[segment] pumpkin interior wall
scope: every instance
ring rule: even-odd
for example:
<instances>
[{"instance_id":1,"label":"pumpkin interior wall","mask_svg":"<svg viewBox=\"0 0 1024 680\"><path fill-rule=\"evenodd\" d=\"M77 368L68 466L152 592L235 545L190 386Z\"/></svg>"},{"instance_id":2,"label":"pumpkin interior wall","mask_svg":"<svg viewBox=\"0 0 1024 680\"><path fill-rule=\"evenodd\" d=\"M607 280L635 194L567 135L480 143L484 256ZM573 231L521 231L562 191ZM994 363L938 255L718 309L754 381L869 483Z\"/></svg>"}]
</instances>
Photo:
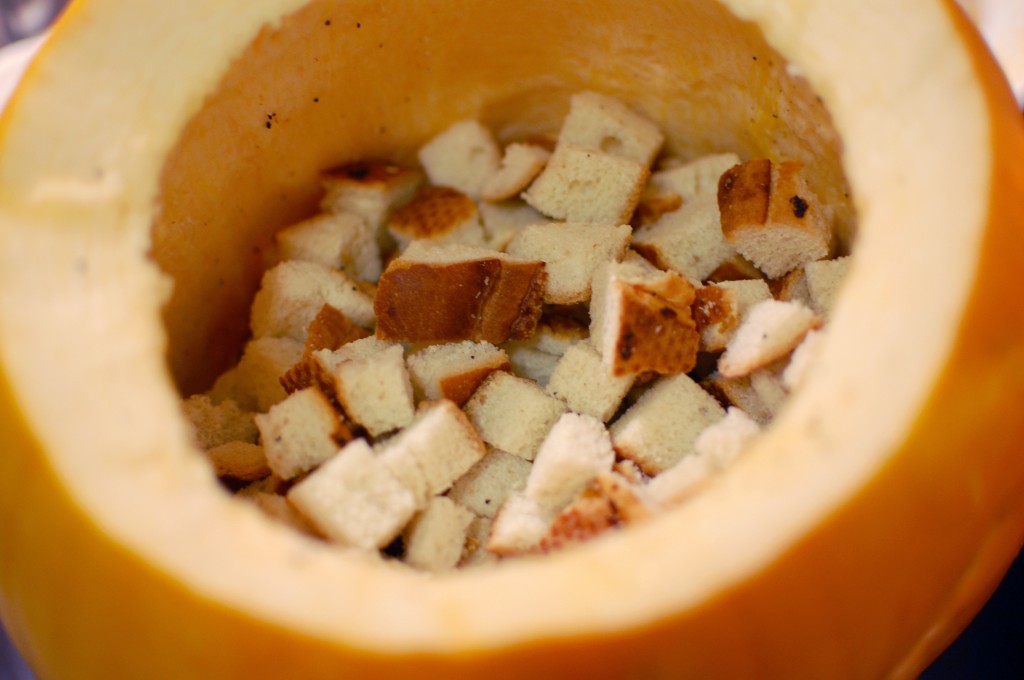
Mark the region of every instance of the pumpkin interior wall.
<instances>
[{"instance_id":1,"label":"pumpkin interior wall","mask_svg":"<svg viewBox=\"0 0 1024 680\"><path fill-rule=\"evenodd\" d=\"M317 171L351 160L377 157L412 162L415 149L433 134L459 118L478 117L494 129L502 140L557 128L571 93L588 87L619 96L658 122L669 138L669 150L685 157L731 149L746 158L763 155L803 160L822 200L835 206L840 239L846 240L852 212L840 165L840 142L819 99L802 79L795 77L754 27L735 18L713 0L649 0L640 12L631 0L519 0L478 0L462 4L368 0L321 0L263 31L238 59L183 132L163 171L159 214L153 228L153 257L175 280L174 293L165 310L171 370L180 390L187 394L206 389L218 373L236 360L247 333L247 308L258 283L273 232L315 210L318 197Z\"/></svg>"}]
</instances>

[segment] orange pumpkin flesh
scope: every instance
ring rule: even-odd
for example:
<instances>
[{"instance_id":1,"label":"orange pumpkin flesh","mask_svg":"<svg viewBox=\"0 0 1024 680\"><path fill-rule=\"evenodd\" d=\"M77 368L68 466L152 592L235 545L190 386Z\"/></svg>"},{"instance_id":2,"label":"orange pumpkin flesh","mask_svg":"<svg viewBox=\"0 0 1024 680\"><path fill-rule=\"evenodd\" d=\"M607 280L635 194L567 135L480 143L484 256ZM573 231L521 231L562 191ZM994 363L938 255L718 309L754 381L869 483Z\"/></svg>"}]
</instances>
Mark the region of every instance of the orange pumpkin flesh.
<instances>
[{"instance_id":1,"label":"orange pumpkin flesh","mask_svg":"<svg viewBox=\"0 0 1024 680\"><path fill-rule=\"evenodd\" d=\"M986 598L1024 539L1024 462L1015 451L1024 429L1011 409L1024 395L1024 303L1013 293L1024 232L1018 197L1024 188L1024 132L1004 82L953 4L865 2L726 2L807 76L833 115L859 219L855 267L812 381L733 473L700 498L643 526L559 555L435 579L356 559L293 535L225 497L189 444L175 390L201 389L237 351L258 262L253 252L276 227L312 209L317 170L354 157L385 156L400 159L448 121L474 114L502 130L516 121L550 130L571 92L585 86L617 93L658 119L682 154L725 149L810 159L828 197L842 206L839 149L820 105L755 31L712 2L595 3L487 2L448 6L342 2L180 3L154 10L108 0L74 4L0 126L0 444L0 615L41 677L497 677L826 677L913 676L954 636ZM176 283L162 323L159 303L169 291L144 256L149 251ZM185 35L192 51L170 66L162 56ZM909 15L919 33L868 35L879 26L904 26Z\"/></svg>"}]
</instances>

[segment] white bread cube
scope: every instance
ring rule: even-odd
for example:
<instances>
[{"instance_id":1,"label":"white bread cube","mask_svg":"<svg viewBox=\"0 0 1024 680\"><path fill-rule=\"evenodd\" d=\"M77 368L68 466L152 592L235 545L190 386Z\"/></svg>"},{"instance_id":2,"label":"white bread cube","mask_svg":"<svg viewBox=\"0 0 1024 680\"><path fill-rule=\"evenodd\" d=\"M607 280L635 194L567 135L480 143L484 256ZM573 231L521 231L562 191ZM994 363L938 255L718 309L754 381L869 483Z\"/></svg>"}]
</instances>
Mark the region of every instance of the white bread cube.
<instances>
[{"instance_id":1,"label":"white bread cube","mask_svg":"<svg viewBox=\"0 0 1024 680\"><path fill-rule=\"evenodd\" d=\"M390 246L390 239L386 236L385 223L392 211L409 200L424 180L424 173L418 169L377 161L367 161L347 164L324 173L320 181L324 191L320 204L321 211L339 213L349 213L359 216L375 236L382 250Z\"/></svg>"},{"instance_id":2,"label":"white bread cube","mask_svg":"<svg viewBox=\"0 0 1024 680\"><path fill-rule=\"evenodd\" d=\"M325 395L316 386L293 393L270 409L268 413L257 415L255 419L260 431L267 462L274 474L285 480L291 479L314 468L335 454L340 446L337 436L340 428L340 417Z\"/></svg>"},{"instance_id":3,"label":"white bread cube","mask_svg":"<svg viewBox=\"0 0 1024 680\"><path fill-rule=\"evenodd\" d=\"M530 225L551 223L549 219L531 206L520 200L512 200L499 203L482 202L478 206L485 234L486 246L497 251L505 251L508 245L523 228Z\"/></svg>"},{"instance_id":4,"label":"white bread cube","mask_svg":"<svg viewBox=\"0 0 1024 680\"><path fill-rule=\"evenodd\" d=\"M571 144L623 157L643 166L650 166L663 145L664 137L658 126L614 97L589 91L575 93L571 98L570 111L564 120L559 136L559 144Z\"/></svg>"},{"instance_id":5,"label":"white bread cube","mask_svg":"<svg viewBox=\"0 0 1024 680\"><path fill-rule=\"evenodd\" d=\"M820 327L822 319L801 303L766 300L755 305L749 310L746 318L737 330L718 363L718 371L728 379L747 375L789 354L801 341L809 331Z\"/></svg>"},{"instance_id":6,"label":"white bread cube","mask_svg":"<svg viewBox=\"0 0 1024 680\"><path fill-rule=\"evenodd\" d=\"M492 519L475 516L467 529L467 537L462 556L458 565L460 568L479 567L492 565L498 562L498 556L488 551L486 547L492 524Z\"/></svg>"},{"instance_id":7,"label":"white bread cube","mask_svg":"<svg viewBox=\"0 0 1024 680\"><path fill-rule=\"evenodd\" d=\"M548 150L538 145L523 143L512 143L505 148L499 168L482 187L481 196L485 201L496 202L508 200L523 191L543 169L551 155Z\"/></svg>"},{"instance_id":8,"label":"white bread cube","mask_svg":"<svg viewBox=\"0 0 1024 680\"><path fill-rule=\"evenodd\" d=\"M787 390L792 391L798 388L804 381L811 370L820 346L824 336L822 331L816 330L807 333L801 342L792 353L789 361L782 374L782 384Z\"/></svg>"},{"instance_id":9,"label":"white bread cube","mask_svg":"<svg viewBox=\"0 0 1024 680\"><path fill-rule=\"evenodd\" d=\"M279 380L290 368L301 360L303 353L303 343L291 338L263 337L248 341L238 365L220 376L209 393L212 400L218 402L226 398L234 399L243 410L265 412L273 405L284 399L288 395Z\"/></svg>"},{"instance_id":10,"label":"white bread cube","mask_svg":"<svg viewBox=\"0 0 1024 680\"><path fill-rule=\"evenodd\" d=\"M693 313L697 327L701 334L700 350L708 352L719 352L723 351L752 306L762 301L771 299L772 295L767 283L760 279L749 279L737 281L728 281L702 287L696 291Z\"/></svg>"},{"instance_id":11,"label":"white bread cube","mask_svg":"<svg viewBox=\"0 0 1024 680\"><path fill-rule=\"evenodd\" d=\"M795 301L810 306L810 293L807 284L807 279L805 270L802 266L789 272L784 276L772 282L772 286L773 296L777 299L783 301Z\"/></svg>"},{"instance_id":12,"label":"white bread cube","mask_svg":"<svg viewBox=\"0 0 1024 680\"><path fill-rule=\"evenodd\" d=\"M722 175L731 168L740 163L740 158L734 153L708 155L652 173L649 183L652 190L657 194L674 194L679 196L685 203L702 196L717 197L719 182Z\"/></svg>"},{"instance_id":13,"label":"white bread cube","mask_svg":"<svg viewBox=\"0 0 1024 680\"><path fill-rule=\"evenodd\" d=\"M453 569L460 562L467 539L468 529L474 517L473 513L444 496L431 498L425 509L414 517L403 533L405 551L404 562L419 569L435 572Z\"/></svg>"},{"instance_id":14,"label":"white bread cube","mask_svg":"<svg viewBox=\"0 0 1024 680\"><path fill-rule=\"evenodd\" d=\"M319 537L323 537L288 501L285 496L260 491L247 496L247 500L257 507L266 516L304 534Z\"/></svg>"},{"instance_id":15,"label":"white bread cube","mask_svg":"<svg viewBox=\"0 0 1024 680\"><path fill-rule=\"evenodd\" d=\"M570 347L557 363L546 386L547 393L566 402L572 411L594 417L603 422L609 421L634 383L635 375L627 374L620 376L611 375L605 368L601 356L588 341L582 341Z\"/></svg>"},{"instance_id":16,"label":"white bread cube","mask_svg":"<svg viewBox=\"0 0 1024 680\"><path fill-rule=\"evenodd\" d=\"M714 474L708 459L697 455L686 455L669 469L652 478L645 488L645 495L654 505L665 507L679 504L695 496L708 486Z\"/></svg>"},{"instance_id":17,"label":"white bread cube","mask_svg":"<svg viewBox=\"0 0 1024 680\"><path fill-rule=\"evenodd\" d=\"M402 483L413 492L417 509L423 509L431 497L445 493L453 483L469 471L486 454L486 447L464 413L450 401L443 400L423 405L409 426L379 446L379 457Z\"/></svg>"},{"instance_id":18,"label":"white bread cube","mask_svg":"<svg viewBox=\"0 0 1024 680\"><path fill-rule=\"evenodd\" d=\"M540 549L544 552L559 549L571 544L590 540L610 530L629 523L649 518L653 514L654 504L646 498L646 493L623 477L613 472L603 471L554 518L547 533L540 542Z\"/></svg>"},{"instance_id":19,"label":"white bread cube","mask_svg":"<svg viewBox=\"0 0 1024 680\"><path fill-rule=\"evenodd\" d=\"M541 319L536 332L529 338L523 341L512 342L504 344L514 373L519 376L530 379L542 386L546 386L559 359L572 344L584 340L588 337L588 328L578 321L565 317L546 317Z\"/></svg>"},{"instance_id":20,"label":"white bread cube","mask_svg":"<svg viewBox=\"0 0 1024 680\"><path fill-rule=\"evenodd\" d=\"M495 447L532 461L544 439L553 425L569 409L564 402L546 394L542 388L532 381L517 377L503 371L490 374L465 405L466 413L484 441Z\"/></svg>"},{"instance_id":21,"label":"white bread cube","mask_svg":"<svg viewBox=\"0 0 1024 680\"><path fill-rule=\"evenodd\" d=\"M774 279L810 262L829 256L831 244L830 226L816 198L807 185L802 173L803 166L796 162L773 163L767 159L756 159L730 169L721 178L718 196L723 234L734 248L769 277Z\"/></svg>"},{"instance_id":22,"label":"white bread cube","mask_svg":"<svg viewBox=\"0 0 1024 680\"><path fill-rule=\"evenodd\" d=\"M459 406L463 405L486 377L495 370L509 370L511 365L505 351L487 342L464 341L460 343L447 343L428 346L409 355L406 361L416 401L447 399Z\"/></svg>"},{"instance_id":23,"label":"white bread cube","mask_svg":"<svg viewBox=\"0 0 1024 680\"><path fill-rule=\"evenodd\" d=\"M636 463L645 474L656 475L667 470L692 451L693 443L704 428L725 416L725 411L715 399L685 374L658 379L625 414L612 424L610 431L615 449L623 457Z\"/></svg>"},{"instance_id":24,"label":"white bread cube","mask_svg":"<svg viewBox=\"0 0 1024 680\"><path fill-rule=\"evenodd\" d=\"M491 525L486 547L487 551L497 555L507 556L526 554L537 551L541 541L549 531L554 516L544 511L538 504L523 493L513 493L503 504Z\"/></svg>"},{"instance_id":25,"label":"white bread cube","mask_svg":"<svg viewBox=\"0 0 1024 680\"><path fill-rule=\"evenodd\" d=\"M543 262L518 260L496 251L457 244L437 244L415 240L401 256L391 261L380 281L374 302L377 318L377 336L384 339L415 343L455 342L464 340L483 341L499 344L511 339L522 339L532 335L540 316L544 290L547 278Z\"/></svg>"},{"instance_id":26,"label":"white bread cube","mask_svg":"<svg viewBox=\"0 0 1024 680\"><path fill-rule=\"evenodd\" d=\"M457 480L447 494L448 497L470 510L478 516L493 519L509 495L523 489L531 469L531 463L516 455L497 449L491 448L486 455L473 466L467 473Z\"/></svg>"},{"instance_id":27,"label":"white bread cube","mask_svg":"<svg viewBox=\"0 0 1024 680\"><path fill-rule=\"evenodd\" d=\"M361 327L372 328L374 324L373 300L356 285L355 281L342 272L317 262L285 261L265 272L251 308L250 325L254 338L268 336L292 338L301 342L305 340L309 325L325 304L330 304Z\"/></svg>"},{"instance_id":28,"label":"white bread cube","mask_svg":"<svg viewBox=\"0 0 1024 680\"><path fill-rule=\"evenodd\" d=\"M476 246L485 246L485 235L476 203L464 193L453 188L444 186L425 186L420 189L408 203L394 211L387 224L388 231L402 251L414 240L425 240L443 243L458 243Z\"/></svg>"},{"instance_id":29,"label":"white bread cube","mask_svg":"<svg viewBox=\"0 0 1024 680\"><path fill-rule=\"evenodd\" d=\"M242 410L233 399L227 398L215 404L209 396L198 394L182 401L183 412L192 425L197 446L205 450L233 441L256 442L260 433L253 420L254 412Z\"/></svg>"},{"instance_id":30,"label":"white bread cube","mask_svg":"<svg viewBox=\"0 0 1024 680\"><path fill-rule=\"evenodd\" d=\"M382 271L382 262L375 231L371 229L360 216L350 213L322 213L283 229L275 235L280 260L298 260L318 262L333 268L342 269L354 278L377 282Z\"/></svg>"},{"instance_id":31,"label":"white bread cube","mask_svg":"<svg viewBox=\"0 0 1024 680\"><path fill-rule=\"evenodd\" d=\"M418 157L429 179L434 185L452 187L464 193L475 200L480 198L484 187L493 175L498 172L501 161L501 152L491 132L477 120L464 120L454 124L433 138L419 150Z\"/></svg>"},{"instance_id":32,"label":"white bread cube","mask_svg":"<svg viewBox=\"0 0 1024 680\"><path fill-rule=\"evenodd\" d=\"M731 378L727 378L716 372L704 379L701 384L707 390L721 401L732 405L743 411L759 424L766 426L770 423L784 404L788 394L788 389L782 379L783 364L776 362L768 367L759 369L746 376Z\"/></svg>"},{"instance_id":33,"label":"white bread cube","mask_svg":"<svg viewBox=\"0 0 1024 680\"><path fill-rule=\"evenodd\" d=\"M396 538L414 514L416 507L412 493L393 476L387 466L376 457L365 440L356 439L288 491L287 497L294 507L327 537L344 545L370 550L383 548Z\"/></svg>"},{"instance_id":34,"label":"white bread cube","mask_svg":"<svg viewBox=\"0 0 1024 680\"><path fill-rule=\"evenodd\" d=\"M704 281L720 266L735 255L736 251L723 235L717 197L701 195L685 202L679 209L665 214L655 222L637 229L633 239L633 248L662 268L676 271L694 280Z\"/></svg>"},{"instance_id":35,"label":"white bread cube","mask_svg":"<svg viewBox=\"0 0 1024 680\"><path fill-rule=\"evenodd\" d=\"M539 350L532 346L522 343L510 343L507 350L513 373L518 376L535 382L542 387L546 387L561 356Z\"/></svg>"},{"instance_id":36,"label":"white bread cube","mask_svg":"<svg viewBox=\"0 0 1024 680\"><path fill-rule=\"evenodd\" d=\"M640 257L625 258L622 263L610 263L600 266L595 273L590 309L591 321L591 340L602 356L606 371L614 375L638 374L650 371L665 374L691 371L695 367L700 337L692 313L692 303L695 297L695 288L687 279L677 272L663 272L651 266Z\"/></svg>"},{"instance_id":37,"label":"white bread cube","mask_svg":"<svg viewBox=\"0 0 1024 680\"><path fill-rule=\"evenodd\" d=\"M544 262L548 277L543 301L548 304L569 305L589 301L593 275L597 267L606 262L620 260L625 253L632 231L628 225L566 223L564 224L533 225L523 228L507 247L507 251L510 256L525 260L539 260Z\"/></svg>"},{"instance_id":38,"label":"white bread cube","mask_svg":"<svg viewBox=\"0 0 1024 680\"><path fill-rule=\"evenodd\" d=\"M822 260L809 263L804 266L810 308L821 317L828 318L842 282L849 268L850 259L848 256L830 260Z\"/></svg>"},{"instance_id":39,"label":"white bread cube","mask_svg":"<svg viewBox=\"0 0 1024 680\"><path fill-rule=\"evenodd\" d=\"M415 412L412 386L404 358L404 349L401 344L393 343L371 352L366 356L342 359L333 370L337 397L348 417L362 426L374 437L408 425L413 419ZM367 338L344 346L336 352L336 356L347 348L372 340L378 343L374 338Z\"/></svg>"},{"instance_id":40,"label":"white bread cube","mask_svg":"<svg viewBox=\"0 0 1024 680\"><path fill-rule=\"evenodd\" d=\"M247 441L231 441L209 448L206 452L207 457L210 461L217 476L244 481L254 481L268 476L271 472L263 447Z\"/></svg>"},{"instance_id":41,"label":"white bread cube","mask_svg":"<svg viewBox=\"0 0 1024 680\"><path fill-rule=\"evenodd\" d=\"M706 458L711 469L721 471L727 468L745 449L748 445L761 431L760 426L739 408L731 407L727 411L725 417L704 429L697 438L694 444L694 454Z\"/></svg>"},{"instance_id":42,"label":"white bread cube","mask_svg":"<svg viewBox=\"0 0 1024 680\"><path fill-rule=\"evenodd\" d=\"M555 423L538 451L524 489L525 496L534 502L547 514L558 514L602 472L610 472L616 457L608 432L600 421L592 417L573 413L566 413Z\"/></svg>"},{"instance_id":43,"label":"white bread cube","mask_svg":"<svg viewBox=\"0 0 1024 680\"><path fill-rule=\"evenodd\" d=\"M559 143L545 168L522 195L526 202L545 215L562 221L612 224L616 225L628 223L638 202L649 173L646 166L628 159L568 143Z\"/></svg>"}]
</instances>

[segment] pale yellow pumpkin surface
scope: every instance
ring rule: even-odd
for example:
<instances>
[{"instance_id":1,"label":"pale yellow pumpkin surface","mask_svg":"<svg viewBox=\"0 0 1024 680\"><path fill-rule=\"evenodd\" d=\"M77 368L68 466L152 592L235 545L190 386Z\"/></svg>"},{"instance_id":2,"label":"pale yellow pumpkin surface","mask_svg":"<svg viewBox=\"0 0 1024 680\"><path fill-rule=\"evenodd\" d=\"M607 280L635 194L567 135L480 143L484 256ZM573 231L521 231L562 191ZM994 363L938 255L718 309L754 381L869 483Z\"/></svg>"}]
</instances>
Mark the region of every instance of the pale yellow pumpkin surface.
<instances>
[{"instance_id":1,"label":"pale yellow pumpkin surface","mask_svg":"<svg viewBox=\"0 0 1024 680\"><path fill-rule=\"evenodd\" d=\"M1024 540L1024 298L1019 292L1024 238L1024 124L998 69L953 3L927 0L562 0L556 1L182 0L160 3L81 0L62 19L0 122L0 616L40 678L401 678L912 677L940 652L983 604ZM239 352L264 247L275 229L316 209L318 171L357 158L412 160L416 148L455 119L478 117L506 139L557 129L571 93L587 88L614 94L656 121L683 158L715 151L803 160L855 258L812 376L734 470L697 498L649 522L557 554L444 576L427 576L355 556L279 527L225 493L190 440L178 399L208 386Z\"/></svg>"}]
</instances>

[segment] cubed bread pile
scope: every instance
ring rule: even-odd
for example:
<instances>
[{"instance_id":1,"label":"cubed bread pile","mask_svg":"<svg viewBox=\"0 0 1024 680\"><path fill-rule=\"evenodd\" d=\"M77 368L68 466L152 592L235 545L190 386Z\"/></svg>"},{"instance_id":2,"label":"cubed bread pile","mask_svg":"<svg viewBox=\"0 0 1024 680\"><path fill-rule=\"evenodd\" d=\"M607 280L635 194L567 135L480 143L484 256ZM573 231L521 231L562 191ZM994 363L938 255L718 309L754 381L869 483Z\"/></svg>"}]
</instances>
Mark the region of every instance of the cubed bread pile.
<instances>
[{"instance_id":1,"label":"cubed bread pile","mask_svg":"<svg viewBox=\"0 0 1024 680\"><path fill-rule=\"evenodd\" d=\"M251 335L238 364L219 377L212 389L183 402L197 441L226 486L277 520L316 537L432 572L554 550L642 520L692 496L716 479L772 419L809 369L849 259L835 256L827 207L819 204L799 163L719 154L682 160L665 151L663 134L650 120L610 96L585 91L574 96L558 137L497 141L492 131L474 119L456 123L419 149L420 168L364 161L325 172L320 213L277 233L278 259L265 273L251 308Z\"/></svg>"}]
</instances>

